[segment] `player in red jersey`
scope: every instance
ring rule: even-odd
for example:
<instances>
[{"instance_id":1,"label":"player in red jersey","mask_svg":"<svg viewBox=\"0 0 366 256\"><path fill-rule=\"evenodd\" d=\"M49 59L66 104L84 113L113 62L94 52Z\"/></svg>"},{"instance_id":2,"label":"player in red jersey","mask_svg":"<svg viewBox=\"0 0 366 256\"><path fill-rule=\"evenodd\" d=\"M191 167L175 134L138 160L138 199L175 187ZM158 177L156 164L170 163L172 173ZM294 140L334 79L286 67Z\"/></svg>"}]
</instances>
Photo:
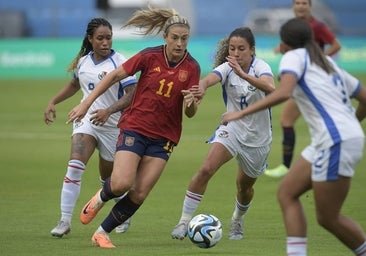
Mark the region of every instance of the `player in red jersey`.
<instances>
[{"instance_id":1,"label":"player in red jersey","mask_svg":"<svg viewBox=\"0 0 366 256\"><path fill-rule=\"evenodd\" d=\"M69 113L69 121L80 120L86 113L93 101L115 82L135 73L141 72L132 103L125 111L119 122L121 130L117 146L112 174L103 187L83 208L79 218L83 224L88 224L107 201L128 192L126 196L117 203L93 235L92 242L103 248L111 248L115 247L111 242L108 234L116 227L132 216L142 204L158 180L172 152L173 147L177 145L181 135L183 110L187 117L193 117L196 113L198 101L193 95L200 95L198 86L200 75L200 68L198 63L187 51L187 46L190 34L190 27L187 19L181 16L171 9L154 9L150 7L147 10L138 10L124 26L134 26L144 29L143 34L147 34L163 32L165 45L144 49L128 60L114 71L110 72L96 87L92 93Z\"/></svg>"},{"instance_id":2,"label":"player in red jersey","mask_svg":"<svg viewBox=\"0 0 366 256\"><path fill-rule=\"evenodd\" d=\"M300 112L294 100L290 98L284 105L281 115L280 121L283 131L283 150L282 154L283 154L282 164L275 168L266 170L265 174L272 177L281 177L287 173L292 161L295 144L295 135L294 124L300 116ZM331 56L337 53L342 46L336 37L325 24L313 17L311 13L311 7L312 3L311 0L293 0L292 8L296 17L308 21L312 29L315 41L323 50L325 54ZM279 53L279 47L276 47L275 52Z\"/></svg>"}]
</instances>

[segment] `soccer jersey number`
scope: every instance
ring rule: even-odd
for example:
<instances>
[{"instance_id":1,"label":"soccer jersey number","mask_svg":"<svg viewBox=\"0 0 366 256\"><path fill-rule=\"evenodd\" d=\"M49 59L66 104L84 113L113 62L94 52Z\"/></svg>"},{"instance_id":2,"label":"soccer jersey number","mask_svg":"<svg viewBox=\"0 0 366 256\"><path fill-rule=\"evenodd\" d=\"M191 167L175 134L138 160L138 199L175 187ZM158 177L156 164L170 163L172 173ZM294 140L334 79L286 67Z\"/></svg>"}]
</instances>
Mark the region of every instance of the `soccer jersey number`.
<instances>
[{"instance_id":1,"label":"soccer jersey number","mask_svg":"<svg viewBox=\"0 0 366 256\"><path fill-rule=\"evenodd\" d=\"M242 96L240 99L240 108L243 109L246 107L248 107L248 104L246 100L246 96Z\"/></svg>"},{"instance_id":2,"label":"soccer jersey number","mask_svg":"<svg viewBox=\"0 0 366 256\"><path fill-rule=\"evenodd\" d=\"M160 80L160 86L158 91L156 91L156 94L160 95L164 95L162 96L166 97L170 98L171 94L171 91L173 86L173 82L166 83L166 81L167 80L164 79Z\"/></svg>"}]
</instances>

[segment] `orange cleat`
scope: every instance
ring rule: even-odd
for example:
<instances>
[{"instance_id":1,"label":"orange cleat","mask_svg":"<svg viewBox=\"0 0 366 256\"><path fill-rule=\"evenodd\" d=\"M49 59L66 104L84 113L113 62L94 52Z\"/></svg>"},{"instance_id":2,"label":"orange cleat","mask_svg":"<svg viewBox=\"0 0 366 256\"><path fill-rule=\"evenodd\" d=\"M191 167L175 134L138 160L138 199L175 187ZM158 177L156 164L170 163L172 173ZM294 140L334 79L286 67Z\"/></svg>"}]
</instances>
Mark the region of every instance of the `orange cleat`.
<instances>
[{"instance_id":1,"label":"orange cleat","mask_svg":"<svg viewBox=\"0 0 366 256\"><path fill-rule=\"evenodd\" d=\"M108 234L104 232L100 233L94 233L91 240L92 240L93 245L95 245L101 248L117 248L111 242Z\"/></svg>"},{"instance_id":2,"label":"orange cleat","mask_svg":"<svg viewBox=\"0 0 366 256\"><path fill-rule=\"evenodd\" d=\"M92 221L99 211L104 205L105 204L104 202L100 200L100 193L102 189L99 189L98 191L89 201L83 208L80 214L80 219L81 223L86 225Z\"/></svg>"}]
</instances>

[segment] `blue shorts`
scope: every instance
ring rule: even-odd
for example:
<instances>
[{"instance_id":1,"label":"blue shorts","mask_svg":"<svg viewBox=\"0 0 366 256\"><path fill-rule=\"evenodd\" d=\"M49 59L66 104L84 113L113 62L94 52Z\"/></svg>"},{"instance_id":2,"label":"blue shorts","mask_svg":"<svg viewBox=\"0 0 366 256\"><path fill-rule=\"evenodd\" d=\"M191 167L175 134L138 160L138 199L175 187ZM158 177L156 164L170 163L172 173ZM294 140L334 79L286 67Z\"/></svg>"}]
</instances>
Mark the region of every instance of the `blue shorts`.
<instances>
[{"instance_id":1,"label":"blue shorts","mask_svg":"<svg viewBox=\"0 0 366 256\"><path fill-rule=\"evenodd\" d=\"M161 158L167 161L174 148L175 144L169 140L161 138L162 139L155 139L147 137L139 133L129 130L121 130L119 136L116 147L116 151L127 151L134 152L142 158L145 154L147 156Z\"/></svg>"}]
</instances>

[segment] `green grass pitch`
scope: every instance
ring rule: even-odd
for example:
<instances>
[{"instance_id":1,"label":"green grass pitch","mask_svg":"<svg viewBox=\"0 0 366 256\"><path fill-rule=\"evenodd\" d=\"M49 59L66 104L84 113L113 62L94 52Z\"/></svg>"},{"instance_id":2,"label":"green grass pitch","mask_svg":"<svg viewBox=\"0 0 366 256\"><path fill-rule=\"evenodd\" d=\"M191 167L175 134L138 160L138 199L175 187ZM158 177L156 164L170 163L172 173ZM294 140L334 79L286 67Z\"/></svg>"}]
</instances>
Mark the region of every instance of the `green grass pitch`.
<instances>
[{"instance_id":1,"label":"green grass pitch","mask_svg":"<svg viewBox=\"0 0 366 256\"><path fill-rule=\"evenodd\" d=\"M93 222L85 226L79 222L79 213L83 204L93 195L99 186L96 155L92 158L83 177L82 189L74 214L71 233L61 239L53 238L49 233L60 217L60 191L69 155L71 126L65 124L68 111L80 101L81 94L57 106L57 122L50 126L43 124L43 112L49 100L64 84L67 80L1 80L0 85L0 163L1 167L0 226L1 255L48 255L125 255L188 256L195 255L204 256L209 255L216 256L239 255L252 256L285 255L285 235L282 219L275 195L279 180L263 176L259 178L255 186L255 195L252 207L246 216L245 229L245 238L240 241L231 241L227 239L229 224L234 205L236 164L234 159L223 167L211 181L203 200L196 213L211 213L217 216L223 224L223 239L212 249L201 249L192 245L189 239L178 241L170 238L170 233L179 218L185 191L192 176L199 167L209 149L205 140L211 136L219 121L224 108L221 98L220 86L209 89L197 115L191 119L184 118L184 130L180 144L176 147L160 180L143 205L133 218L130 230L124 234L111 233L112 242L119 248L111 250L105 250L93 247L90 238L94 231L110 210L114 202L109 202L101 211ZM310 192L302 198L308 218L308 255L335 256L351 255L351 253L332 236L318 226L315 220L312 194ZM364 197L366 180L365 157L358 165L349 196L342 211L356 220L366 229L366 206ZM272 149L268 161L270 168L280 163L282 135L278 120L281 106L273 107L273 124L274 136ZM296 125L297 139L296 156L309 141L308 130L301 118ZM366 86L366 75L358 76ZM365 120L362 127L366 128Z\"/></svg>"}]
</instances>

